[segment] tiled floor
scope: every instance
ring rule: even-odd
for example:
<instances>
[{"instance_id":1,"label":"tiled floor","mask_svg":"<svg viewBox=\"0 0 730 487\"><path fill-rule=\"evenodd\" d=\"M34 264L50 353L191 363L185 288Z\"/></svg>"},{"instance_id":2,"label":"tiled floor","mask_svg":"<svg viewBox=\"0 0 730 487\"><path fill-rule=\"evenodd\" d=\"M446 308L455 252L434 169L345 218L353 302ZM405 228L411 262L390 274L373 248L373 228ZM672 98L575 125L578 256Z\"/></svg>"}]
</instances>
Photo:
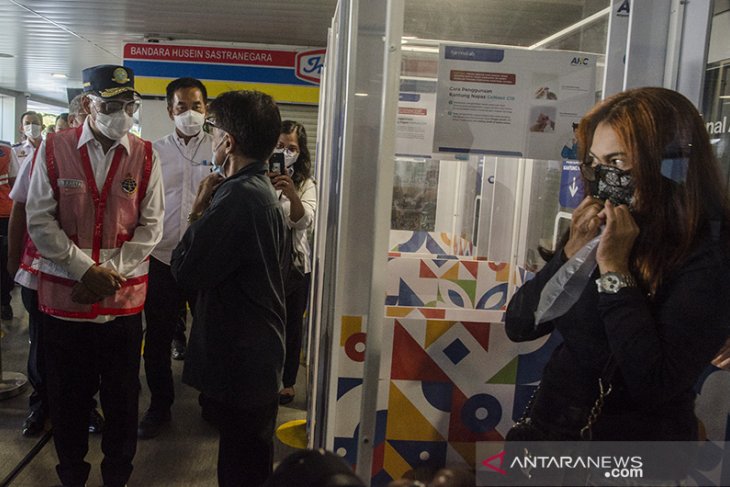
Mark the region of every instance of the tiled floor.
<instances>
[{"instance_id":1,"label":"tiled floor","mask_svg":"<svg viewBox=\"0 0 730 487\"><path fill-rule=\"evenodd\" d=\"M139 440L130 486L200 487L217 485L216 466L218 438L217 431L200 417L200 409L197 402L197 391L179 382L184 362L173 361L173 370L176 383L176 399L172 410L173 420L169 426L159 437L149 440ZM41 439L21 436L21 426L27 411L27 398L30 391L26 390L23 394L0 402L0 487L47 487L59 484L55 471L57 460L52 441L48 442L25 468L8 484L1 483ZM25 373L28 347L27 315L21 303L16 289L13 293L14 320L2 322L2 366L4 371ZM278 420L279 425L293 419L306 419L304 390L305 368L300 366L296 399L289 406L280 408ZM87 461L93 465L87 486L94 487L102 485L99 467L102 456L100 448L100 436L91 435ZM150 401L143 368L140 372L143 386L140 398L140 418ZM275 440L277 462L293 450Z\"/></svg>"}]
</instances>

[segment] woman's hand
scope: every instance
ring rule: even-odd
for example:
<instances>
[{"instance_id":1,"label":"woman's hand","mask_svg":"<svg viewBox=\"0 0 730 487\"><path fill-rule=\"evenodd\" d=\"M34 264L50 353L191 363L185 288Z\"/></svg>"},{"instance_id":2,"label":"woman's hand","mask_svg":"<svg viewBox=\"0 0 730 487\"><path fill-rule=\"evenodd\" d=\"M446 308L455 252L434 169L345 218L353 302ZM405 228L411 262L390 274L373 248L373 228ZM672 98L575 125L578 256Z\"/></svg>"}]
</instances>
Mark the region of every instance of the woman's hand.
<instances>
[{"instance_id":1,"label":"woman's hand","mask_svg":"<svg viewBox=\"0 0 730 487\"><path fill-rule=\"evenodd\" d=\"M617 206L607 200L604 207L599 216L605 219L605 228L598 246L596 259L601 273L614 272L626 274L630 274L629 259L634 243L639 234L639 228L626 205Z\"/></svg>"},{"instance_id":2,"label":"woman's hand","mask_svg":"<svg viewBox=\"0 0 730 487\"><path fill-rule=\"evenodd\" d=\"M199 186L192 208L191 213L197 215L202 214L210 204L211 199L214 192L221 183L225 180L224 176L218 173L212 173L202 180Z\"/></svg>"},{"instance_id":3,"label":"woman's hand","mask_svg":"<svg viewBox=\"0 0 730 487\"><path fill-rule=\"evenodd\" d=\"M290 176L286 174L282 174L272 173L272 184L276 190L281 190L284 195L291 201L297 200L299 199L294 182Z\"/></svg>"},{"instance_id":4,"label":"woman's hand","mask_svg":"<svg viewBox=\"0 0 730 487\"><path fill-rule=\"evenodd\" d=\"M570 237L563 250L567 258L570 258L590 241L598 235L599 228L603 222L603 218L599 216L603 208L603 203L599 200L591 196L587 196L574 211L571 222L570 233Z\"/></svg>"}]
</instances>

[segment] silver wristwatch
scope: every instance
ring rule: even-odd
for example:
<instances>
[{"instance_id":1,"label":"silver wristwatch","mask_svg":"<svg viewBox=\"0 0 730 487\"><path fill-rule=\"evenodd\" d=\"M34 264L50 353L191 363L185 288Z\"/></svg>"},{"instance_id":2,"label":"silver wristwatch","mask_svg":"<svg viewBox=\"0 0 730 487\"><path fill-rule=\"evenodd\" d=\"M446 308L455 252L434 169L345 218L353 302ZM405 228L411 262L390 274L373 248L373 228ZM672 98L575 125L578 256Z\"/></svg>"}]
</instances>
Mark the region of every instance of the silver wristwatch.
<instances>
[{"instance_id":1,"label":"silver wristwatch","mask_svg":"<svg viewBox=\"0 0 730 487\"><path fill-rule=\"evenodd\" d=\"M595 282L599 293L616 294L621 289L627 287L636 287L636 280L630 274L622 274L614 272L606 272L599 277Z\"/></svg>"}]
</instances>

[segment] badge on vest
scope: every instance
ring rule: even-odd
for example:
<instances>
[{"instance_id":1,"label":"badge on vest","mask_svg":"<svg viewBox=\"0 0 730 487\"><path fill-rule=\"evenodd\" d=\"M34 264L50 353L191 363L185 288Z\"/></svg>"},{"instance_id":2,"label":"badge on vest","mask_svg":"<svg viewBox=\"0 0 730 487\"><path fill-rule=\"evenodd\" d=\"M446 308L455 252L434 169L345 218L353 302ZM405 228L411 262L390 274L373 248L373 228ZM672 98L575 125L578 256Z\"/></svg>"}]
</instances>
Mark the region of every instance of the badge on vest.
<instances>
[{"instance_id":1,"label":"badge on vest","mask_svg":"<svg viewBox=\"0 0 730 487\"><path fill-rule=\"evenodd\" d=\"M64 179L58 178L57 183L59 188L70 189L78 189L83 188L84 184L83 180L73 179Z\"/></svg>"},{"instance_id":2,"label":"badge on vest","mask_svg":"<svg viewBox=\"0 0 730 487\"><path fill-rule=\"evenodd\" d=\"M121 187L123 191L129 195L133 195L137 190L138 185L137 182L129 172L121 182Z\"/></svg>"}]
</instances>

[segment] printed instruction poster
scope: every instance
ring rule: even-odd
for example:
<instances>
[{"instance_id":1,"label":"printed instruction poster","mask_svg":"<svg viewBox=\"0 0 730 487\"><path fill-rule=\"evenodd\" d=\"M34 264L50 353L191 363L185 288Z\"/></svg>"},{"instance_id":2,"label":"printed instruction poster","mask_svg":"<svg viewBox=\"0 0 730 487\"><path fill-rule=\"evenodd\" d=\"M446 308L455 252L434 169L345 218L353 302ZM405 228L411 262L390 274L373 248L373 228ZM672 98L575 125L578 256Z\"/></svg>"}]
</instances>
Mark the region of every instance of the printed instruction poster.
<instances>
[{"instance_id":1,"label":"printed instruction poster","mask_svg":"<svg viewBox=\"0 0 730 487\"><path fill-rule=\"evenodd\" d=\"M477 153L554 160L562 160L561 152L566 143L573 135L573 126L595 102L596 78L596 55L564 51L536 51L527 49L479 47L449 43L440 45L433 152Z\"/></svg>"},{"instance_id":2,"label":"printed instruction poster","mask_svg":"<svg viewBox=\"0 0 730 487\"><path fill-rule=\"evenodd\" d=\"M433 144L434 124L436 108L436 98L437 82L424 80L401 80L396 127L396 155L417 157L430 158Z\"/></svg>"}]
</instances>

